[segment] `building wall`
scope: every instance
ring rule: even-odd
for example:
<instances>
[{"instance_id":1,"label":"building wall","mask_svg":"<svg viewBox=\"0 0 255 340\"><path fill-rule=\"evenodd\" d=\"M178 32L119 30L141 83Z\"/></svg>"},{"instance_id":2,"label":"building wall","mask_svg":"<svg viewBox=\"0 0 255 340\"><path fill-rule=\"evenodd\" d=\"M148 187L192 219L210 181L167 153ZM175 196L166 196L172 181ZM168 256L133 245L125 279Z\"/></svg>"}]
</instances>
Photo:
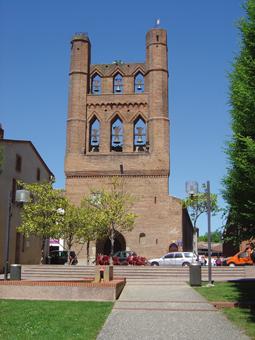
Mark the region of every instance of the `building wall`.
<instances>
[{"instance_id":1,"label":"building wall","mask_svg":"<svg viewBox=\"0 0 255 340\"><path fill-rule=\"evenodd\" d=\"M91 189L98 189L102 186L107 186L112 176L119 176L125 183L126 191L132 195L139 198L132 211L138 214L135 227L132 232L123 235L122 247L135 251L142 256L151 257L160 256L169 251L169 246L173 243L179 244L178 250L192 250L192 227L189 217L179 204L179 199L168 195L168 187L170 166L168 98L167 38L165 29L157 28L149 31L146 36L146 61L141 63L105 64L90 65L90 59L91 47L89 38L84 35L72 36L69 90L65 164L66 184L66 194L72 202L78 205L84 194L88 195ZM111 151L111 137L112 125L117 116L122 121L123 139L123 145L122 152ZM135 124L139 118L143 119L146 126L146 143L142 149L134 147ZM91 146L91 125L95 118L99 121L99 146L97 152L93 152ZM140 73L144 79L144 92L135 93L135 78ZM114 79L119 73L123 78L122 93L114 93ZM93 80L97 75L101 80L101 94L93 94ZM92 257L104 251L104 241L97 245L91 244ZM82 261L86 256L84 251L78 256ZM140 234L146 234L141 243Z\"/></svg>"},{"instance_id":2,"label":"building wall","mask_svg":"<svg viewBox=\"0 0 255 340\"><path fill-rule=\"evenodd\" d=\"M0 250L0 271L2 274L5 263L6 235L8 196L9 191L13 191L13 187L14 179L23 181L23 182L31 184L37 182L37 172L40 168L40 178L43 179L49 180L51 173L41 158L31 142L8 140L0 140L0 147L3 146L3 151L4 163L2 168L3 172L0 176ZM40 239L32 236L28 238L23 237L16 229L21 223L20 208L13 203L11 208L12 216L10 222L9 260L9 265L16 263L23 264L37 264L40 260ZM21 165L21 171L16 171L16 159L18 154L22 158Z\"/></svg>"}]
</instances>

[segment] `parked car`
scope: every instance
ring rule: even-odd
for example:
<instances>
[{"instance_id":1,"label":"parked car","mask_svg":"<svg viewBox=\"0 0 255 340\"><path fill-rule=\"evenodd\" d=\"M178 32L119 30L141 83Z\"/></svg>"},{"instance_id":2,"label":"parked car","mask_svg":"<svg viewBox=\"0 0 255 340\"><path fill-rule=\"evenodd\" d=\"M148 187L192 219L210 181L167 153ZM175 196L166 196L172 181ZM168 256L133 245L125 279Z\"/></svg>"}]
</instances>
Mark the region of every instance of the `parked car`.
<instances>
[{"instance_id":1,"label":"parked car","mask_svg":"<svg viewBox=\"0 0 255 340\"><path fill-rule=\"evenodd\" d=\"M51 264L64 264L68 262L68 252L66 251L54 250L56 251L51 251L50 254L51 260ZM70 254L70 260L73 265L77 264L78 262L77 257L74 251L71 251Z\"/></svg>"},{"instance_id":2,"label":"parked car","mask_svg":"<svg viewBox=\"0 0 255 340\"><path fill-rule=\"evenodd\" d=\"M113 258L116 257L118 258L118 261L119 263L116 263L119 264L120 262L121 265L124 261L126 265L127 264L128 258L129 256L133 256L137 257L137 254L135 252L131 251L120 251L118 252L117 252L113 254Z\"/></svg>"},{"instance_id":3,"label":"parked car","mask_svg":"<svg viewBox=\"0 0 255 340\"><path fill-rule=\"evenodd\" d=\"M198 261L198 256L191 252L172 252L167 254L160 258L152 259L148 260L151 264L151 266L177 266L189 266L192 261Z\"/></svg>"},{"instance_id":4,"label":"parked car","mask_svg":"<svg viewBox=\"0 0 255 340\"><path fill-rule=\"evenodd\" d=\"M230 267L236 266L253 265L253 262L251 258L251 250L249 249L245 250L244 250L231 257L226 258L222 263L223 266L232 266Z\"/></svg>"}]
</instances>

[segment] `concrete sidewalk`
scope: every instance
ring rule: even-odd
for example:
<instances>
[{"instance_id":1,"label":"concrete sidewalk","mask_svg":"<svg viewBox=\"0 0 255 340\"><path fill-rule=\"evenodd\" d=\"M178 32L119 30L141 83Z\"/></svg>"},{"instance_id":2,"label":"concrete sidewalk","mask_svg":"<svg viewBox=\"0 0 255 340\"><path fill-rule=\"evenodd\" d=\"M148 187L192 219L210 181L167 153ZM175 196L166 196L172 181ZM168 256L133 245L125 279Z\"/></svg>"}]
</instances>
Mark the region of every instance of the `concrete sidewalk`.
<instances>
[{"instance_id":1,"label":"concrete sidewalk","mask_svg":"<svg viewBox=\"0 0 255 340\"><path fill-rule=\"evenodd\" d=\"M177 282L167 283L163 282L154 284L144 283L137 284L133 283L127 284L121 294L119 299L115 304L98 337L97 340L118 340L122 339L129 340L160 340L169 339L173 340L177 339L198 340L210 340L214 339L221 340L246 340L250 339L246 336L234 325L192 288L184 282Z\"/></svg>"}]
</instances>

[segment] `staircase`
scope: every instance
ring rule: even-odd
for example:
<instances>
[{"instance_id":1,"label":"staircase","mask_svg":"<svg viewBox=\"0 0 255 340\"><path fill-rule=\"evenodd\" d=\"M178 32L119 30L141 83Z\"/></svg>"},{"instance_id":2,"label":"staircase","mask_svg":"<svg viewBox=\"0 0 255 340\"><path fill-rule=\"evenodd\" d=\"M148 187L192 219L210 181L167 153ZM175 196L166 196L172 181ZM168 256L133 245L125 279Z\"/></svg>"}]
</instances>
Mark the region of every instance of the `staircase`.
<instances>
[{"instance_id":1,"label":"staircase","mask_svg":"<svg viewBox=\"0 0 255 340\"><path fill-rule=\"evenodd\" d=\"M126 277L127 282L160 282L183 281L189 281L189 267L155 267L147 266L143 267L137 266L114 266L113 273L114 277ZM62 265L33 265L31 266L22 266L22 280L81 280L85 277L94 277L95 266L86 266L78 265L74 266ZM246 278L245 267L211 267L211 279L217 281L236 280L234 279ZM202 267L201 270L202 281L208 281L208 267Z\"/></svg>"}]
</instances>

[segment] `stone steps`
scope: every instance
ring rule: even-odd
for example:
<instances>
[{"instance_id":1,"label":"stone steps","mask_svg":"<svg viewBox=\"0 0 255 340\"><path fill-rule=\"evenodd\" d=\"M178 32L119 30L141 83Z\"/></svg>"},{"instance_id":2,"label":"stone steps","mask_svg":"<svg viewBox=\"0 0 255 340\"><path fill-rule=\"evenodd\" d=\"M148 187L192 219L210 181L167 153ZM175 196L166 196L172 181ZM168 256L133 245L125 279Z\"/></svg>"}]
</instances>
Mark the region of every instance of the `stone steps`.
<instances>
[{"instance_id":1,"label":"stone steps","mask_svg":"<svg viewBox=\"0 0 255 340\"><path fill-rule=\"evenodd\" d=\"M126 266L114 266L113 275L116 277L126 277L127 282L144 281L156 282L161 281L189 281L189 267L152 267L148 266L144 267ZM55 265L36 265L34 266L22 266L22 280L81 280L85 277L94 277L95 266L85 266L79 265L75 266ZM246 278L245 267L212 267L211 274L212 280L227 280L241 278ZM208 280L208 267L202 267L201 272L202 280Z\"/></svg>"}]
</instances>

